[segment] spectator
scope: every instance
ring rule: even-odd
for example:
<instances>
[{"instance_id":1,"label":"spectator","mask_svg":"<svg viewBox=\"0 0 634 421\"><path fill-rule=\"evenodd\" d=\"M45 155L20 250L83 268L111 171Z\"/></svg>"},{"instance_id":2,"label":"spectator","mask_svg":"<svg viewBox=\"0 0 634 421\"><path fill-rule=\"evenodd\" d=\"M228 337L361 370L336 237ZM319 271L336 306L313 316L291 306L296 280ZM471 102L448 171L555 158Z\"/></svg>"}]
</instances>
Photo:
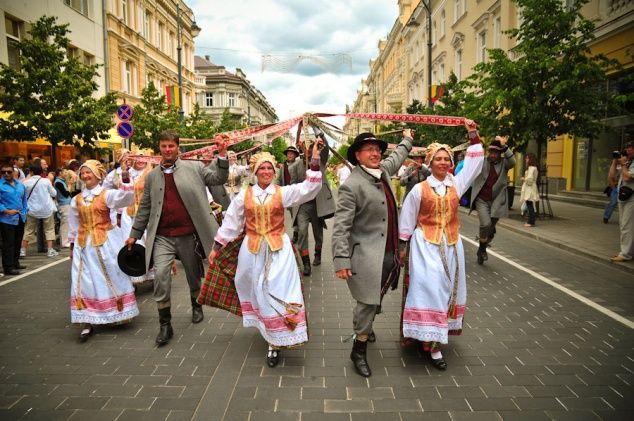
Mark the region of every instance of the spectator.
<instances>
[{"instance_id":1,"label":"spectator","mask_svg":"<svg viewBox=\"0 0 634 421\"><path fill-rule=\"evenodd\" d=\"M604 210L603 218L603 222L607 224L615 208L617 207L618 201L617 174L621 171L620 164L620 157L622 156L620 152L617 151L613 153L613 157L612 164L616 166L616 171L608 173L608 187L603 191L608 195L609 201Z\"/></svg>"},{"instance_id":2,"label":"spectator","mask_svg":"<svg viewBox=\"0 0 634 421\"><path fill-rule=\"evenodd\" d=\"M523 182L521 190L520 200L521 204L526 203L526 207L528 212L528 222L523 226L528 227L534 227L536 218L535 209L535 205L539 200L539 195L537 187L538 176L537 161L536 156L532 153L527 153L525 160L525 164L526 168L525 173L521 180Z\"/></svg>"},{"instance_id":3,"label":"spectator","mask_svg":"<svg viewBox=\"0 0 634 421\"><path fill-rule=\"evenodd\" d=\"M16 155L13 160L13 166L18 172L18 180L23 182L25 178L25 174L23 170L25 164L25 160L24 156L20 155Z\"/></svg>"},{"instance_id":4,"label":"spectator","mask_svg":"<svg viewBox=\"0 0 634 421\"><path fill-rule=\"evenodd\" d=\"M632 260L634 252L634 196L632 192L634 188L634 166L632 165L634 161L634 142L629 142L625 144L626 156L621 156L618 163L622 166L618 174L619 203L618 201L619 213L620 241L620 250L619 254L611 258L611 262L622 262ZM610 176L617 178L616 162L613 162L610 168Z\"/></svg>"},{"instance_id":5,"label":"spectator","mask_svg":"<svg viewBox=\"0 0 634 421\"><path fill-rule=\"evenodd\" d=\"M53 199L57 194L49 179L40 175L43 168L33 163L30 167L30 173L24 183L26 191L28 206L27 220L25 227L25 235L20 252L20 257L25 257L28 244L35 239L38 221L42 219L44 226L44 232L48 247L47 257L56 257L58 253L53 246L55 239L54 216L56 209Z\"/></svg>"},{"instance_id":6,"label":"spectator","mask_svg":"<svg viewBox=\"0 0 634 421\"><path fill-rule=\"evenodd\" d=\"M68 232L69 226L68 219L71 199L72 195L68 190L68 186L65 180L67 170L63 168L60 168L54 172L55 176L53 182L53 184L57 192L57 205L60 222L59 234L60 238L60 246L63 248L69 248L70 244L68 240Z\"/></svg>"},{"instance_id":7,"label":"spectator","mask_svg":"<svg viewBox=\"0 0 634 421\"><path fill-rule=\"evenodd\" d=\"M336 175L337 173L338 185L340 186L345 182L350 175L351 171L347 164L343 162L339 164L340 168L338 169Z\"/></svg>"},{"instance_id":8,"label":"spectator","mask_svg":"<svg viewBox=\"0 0 634 421\"><path fill-rule=\"evenodd\" d=\"M28 209L24 184L14 178L15 173L12 165L8 163L1 165L2 178L0 180L0 235L2 239L2 262L3 270L5 275L16 275L20 273L18 269L23 269L27 267L19 263L20 252L20 245L24 231L24 226L26 218L26 213Z\"/></svg>"}]
</instances>

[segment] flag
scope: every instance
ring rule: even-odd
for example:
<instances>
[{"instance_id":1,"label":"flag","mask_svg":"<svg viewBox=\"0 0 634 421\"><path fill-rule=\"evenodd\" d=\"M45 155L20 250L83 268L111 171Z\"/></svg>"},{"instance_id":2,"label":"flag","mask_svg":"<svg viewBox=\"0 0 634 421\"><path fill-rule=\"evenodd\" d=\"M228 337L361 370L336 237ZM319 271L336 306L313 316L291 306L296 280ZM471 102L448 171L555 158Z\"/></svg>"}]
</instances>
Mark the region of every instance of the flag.
<instances>
[{"instance_id":1,"label":"flag","mask_svg":"<svg viewBox=\"0 0 634 421\"><path fill-rule=\"evenodd\" d=\"M177 85L167 85L165 86L166 96L166 102L168 106L174 106L178 109L180 107L180 103L179 88Z\"/></svg>"},{"instance_id":2,"label":"flag","mask_svg":"<svg viewBox=\"0 0 634 421\"><path fill-rule=\"evenodd\" d=\"M444 86L440 85L432 85L432 97L431 99L432 103L436 103L444 94Z\"/></svg>"}]
</instances>

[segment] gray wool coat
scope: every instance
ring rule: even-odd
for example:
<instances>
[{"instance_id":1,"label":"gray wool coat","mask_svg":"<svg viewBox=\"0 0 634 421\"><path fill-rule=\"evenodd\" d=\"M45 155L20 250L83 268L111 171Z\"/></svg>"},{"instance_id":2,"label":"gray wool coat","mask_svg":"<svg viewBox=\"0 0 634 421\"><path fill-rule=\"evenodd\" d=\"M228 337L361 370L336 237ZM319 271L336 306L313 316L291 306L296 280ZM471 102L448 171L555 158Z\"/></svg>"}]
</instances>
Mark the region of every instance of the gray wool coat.
<instances>
[{"instance_id":1,"label":"gray wool coat","mask_svg":"<svg viewBox=\"0 0 634 421\"><path fill-rule=\"evenodd\" d=\"M218 159L206 166L196 162L185 161L177 159L174 174L174 182L181 198L187 209L206 254L210 253L218 227L216 220L212 213L205 189L217 185L221 185L226 182L228 175L228 161L224 159ZM145 184L140 204L129 236L140 240L147 228L146 246L146 265L148 269L152 259L153 247L159 221L161 216L165 189L164 173L158 165L148 173L145 179Z\"/></svg>"},{"instance_id":2,"label":"gray wool coat","mask_svg":"<svg viewBox=\"0 0 634 421\"><path fill-rule=\"evenodd\" d=\"M351 269L353 275L346 281L354 299L365 304L380 304L381 275L388 232L388 213L384 188L380 180L376 179L360 167L356 166L344 184L339 187L333 226L332 247L335 271ZM412 139L404 138L391 154L381 163L382 179L390 185L390 177L398 171L412 147ZM395 210L395 218L399 217Z\"/></svg>"},{"instance_id":3,"label":"gray wool coat","mask_svg":"<svg viewBox=\"0 0 634 421\"><path fill-rule=\"evenodd\" d=\"M508 171L515 166L516 163L513 151L509 148L502 154L501 159L495 166L496 173L498 174L498 178L492 189L492 193L493 201L491 207L491 213L490 217L495 218L502 218L508 216L508 196L507 192L508 178ZM485 183L489 173L491 165L488 159L485 159L483 165L481 173L477 177L472 185L471 202L471 211L475 209L475 200L480 192Z\"/></svg>"}]
</instances>

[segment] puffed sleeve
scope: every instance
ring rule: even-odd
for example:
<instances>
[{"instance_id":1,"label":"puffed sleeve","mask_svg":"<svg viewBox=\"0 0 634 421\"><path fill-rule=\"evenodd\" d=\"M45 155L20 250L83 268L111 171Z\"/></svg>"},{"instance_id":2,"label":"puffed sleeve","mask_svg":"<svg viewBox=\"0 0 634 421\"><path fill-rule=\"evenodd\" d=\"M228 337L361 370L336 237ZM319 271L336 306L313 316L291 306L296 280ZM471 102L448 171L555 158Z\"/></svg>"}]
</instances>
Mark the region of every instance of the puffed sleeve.
<instances>
[{"instance_id":1,"label":"puffed sleeve","mask_svg":"<svg viewBox=\"0 0 634 421\"><path fill-rule=\"evenodd\" d=\"M406 197L401 210L399 218L399 239L405 241L409 241L416 228L421 200L421 188L420 183L417 183Z\"/></svg>"},{"instance_id":2,"label":"puffed sleeve","mask_svg":"<svg viewBox=\"0 0 634 421\"><path fill-rule=\"evenodd\" d=\"M79 212L77 207L76 198L79 196L75 196L71 201L69 210L68 221L69 228L68 237L68 242L74 243L77 233L79 225Z\"/></svg>"},{"instance_id":3,"label":"puffed sleeve","mask_svg":"<svg viewBox=\"0 0 634 421\"><path fill-rule=\"evenodd\" d=\"M125 208L133 204L135 196L134 191L134 187L132 183L121 183L118 189L114 190L107 190L106 195L106 204L109 208L114 209Z\"/></svg>"},{"instance_id":4,"label":"puffed sleeve","mask_svg":"<svg viewBox=\"0 0 634 421\"><path fill-rule=\"evenodd\" d=\"M243 232L245 223L244 204L246 189L242 189L231 202L223 219L222 224L219 228L214 239L220 244L225 245L237 237Z\"/></svg>"},{"instance_id":5,"label":"puffed sleeve","mask_svg":"<svg viewBox=\"0 0 634 421\"><path fill-rule=\"evenodd\" d=\"M477 176L481 173L484 160L484 150L481 143L471 145L467 148L464 161L463 167L459 174L453 177L455 187L458 195L460 198L471 185Z\"/></svg>"}]
</instances>

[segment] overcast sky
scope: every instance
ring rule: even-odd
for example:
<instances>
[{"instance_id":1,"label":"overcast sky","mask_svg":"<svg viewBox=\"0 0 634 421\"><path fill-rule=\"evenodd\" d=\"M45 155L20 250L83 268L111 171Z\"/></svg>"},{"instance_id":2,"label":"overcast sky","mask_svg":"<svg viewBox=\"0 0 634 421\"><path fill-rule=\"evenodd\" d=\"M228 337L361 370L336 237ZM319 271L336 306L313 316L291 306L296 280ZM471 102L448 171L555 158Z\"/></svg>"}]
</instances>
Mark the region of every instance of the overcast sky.
<instances>
[{"instance_id":1,"label":"overcast sky","mask_svg":"<svg viewBox=\"0 0 634 421\"><path fill-rule=\"evenodd\" d=\"M255 87L261 91L276 111L280 121L311 111L344 113L346 104L352 105L361 82L368 74L368 61L378 55L378 40L386 37L393 25L398 13L397 0L185 0L194 12L196 20L202 31L195 41L197 56L209 55L214 64L223 65L231 72L240 67ZM263 55L271 55L262 70ZM340 125L343 121L330 121Z\"/></svg>"}]
</instances>

